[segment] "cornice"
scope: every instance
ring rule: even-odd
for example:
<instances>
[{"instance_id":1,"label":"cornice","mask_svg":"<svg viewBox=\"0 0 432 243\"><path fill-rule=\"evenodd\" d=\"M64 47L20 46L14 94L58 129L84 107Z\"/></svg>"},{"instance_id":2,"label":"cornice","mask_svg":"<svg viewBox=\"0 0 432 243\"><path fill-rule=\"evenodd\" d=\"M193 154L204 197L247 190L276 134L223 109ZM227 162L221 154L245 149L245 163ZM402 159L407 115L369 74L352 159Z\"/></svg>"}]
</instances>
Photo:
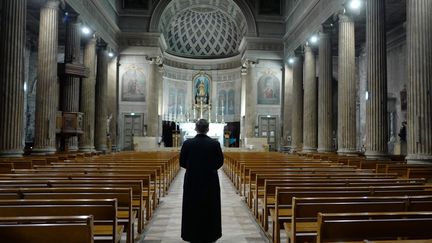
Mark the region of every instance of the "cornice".
<instances>
[{"instance_id":1,"label":"cornice","mask_svg":"<svg viewBox=\"0 0 432 243\"><path fill-rule=\"evenodd\" d=\"M117 38L120 32L120 30L117 24L115 19L107 15L106 11L104 11L104 7L100 4L99 0L65 0L76 12L80 14L80 18L93 30L97 30L96 34L106 41L114 50L118 50L119 46Z\"/></svg>"},{"instance_id":2,"label":"cornice","mask_svg":"<svg viewBox=\"0 0 432 243\"><path fill-rule=\"evenodd\" d=\"M296 11L300 15L290 15L287 21L287 31L284 37L284 42L286 43L285 50L287 55L294 53L295 50L308 39L311 33L319 31L321 28L323 23L330 17L341 10L344 0L309 0L309 4L302 10L299 5ZM303 1L306 2L301 4L307 4L307 1Z\"/></svg>"}]
</instances>

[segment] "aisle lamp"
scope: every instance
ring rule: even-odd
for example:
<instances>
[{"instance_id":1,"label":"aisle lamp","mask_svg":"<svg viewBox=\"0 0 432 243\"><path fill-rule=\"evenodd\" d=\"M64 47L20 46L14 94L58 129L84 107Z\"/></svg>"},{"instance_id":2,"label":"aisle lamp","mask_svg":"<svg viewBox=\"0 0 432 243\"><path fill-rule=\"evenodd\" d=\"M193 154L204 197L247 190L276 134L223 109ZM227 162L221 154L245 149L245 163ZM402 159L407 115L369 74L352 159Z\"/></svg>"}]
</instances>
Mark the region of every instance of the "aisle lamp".
<instances>
[{"instance_id":1,"label":"aisle lamp","mask_svg":"<svg viewBox=\"0 0 432 243\"><path fill-rule=\"evenodd\" d=\"M295 61L294 58L290 57L292 58L289 58L288 63L290 64L294 64Z\"/></svg>"},{"instance_id":2,"label":"aisle lamp","mask_svg":"<svg viewBox=\"0 0 432 243\"><path fill-rule=\"evenodd\" d=\"M352 10L356 10L360 9L362 5L362 1L360 0L352 0L348 3L348 7Z\"/></svg>"}]
</instances>

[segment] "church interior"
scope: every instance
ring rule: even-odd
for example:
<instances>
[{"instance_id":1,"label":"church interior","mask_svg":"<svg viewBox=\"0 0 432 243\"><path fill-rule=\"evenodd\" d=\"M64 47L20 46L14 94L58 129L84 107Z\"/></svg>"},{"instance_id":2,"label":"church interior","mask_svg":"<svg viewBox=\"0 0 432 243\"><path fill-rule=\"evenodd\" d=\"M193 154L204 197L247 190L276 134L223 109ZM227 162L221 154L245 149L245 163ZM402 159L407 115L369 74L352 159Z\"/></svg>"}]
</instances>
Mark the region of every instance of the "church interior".
<instances>
[{"instance_id":1,"label":"church interior","mask_svg":"<svg viewBox=\"0 0 432 243\"><path fill-rule=\"evenodd\" d=\"M432 70L432 0L0 0L0 238L8 242L120 242L169 243L180 242L182 187L185 170L179 167L179 152L183 143L196 136L195 121L205 118L210 124L207 135L220 143L225 159L219 174L221 184L223 237L216 242L394 242L432 243Z\"/></svg>"}]
</instances>

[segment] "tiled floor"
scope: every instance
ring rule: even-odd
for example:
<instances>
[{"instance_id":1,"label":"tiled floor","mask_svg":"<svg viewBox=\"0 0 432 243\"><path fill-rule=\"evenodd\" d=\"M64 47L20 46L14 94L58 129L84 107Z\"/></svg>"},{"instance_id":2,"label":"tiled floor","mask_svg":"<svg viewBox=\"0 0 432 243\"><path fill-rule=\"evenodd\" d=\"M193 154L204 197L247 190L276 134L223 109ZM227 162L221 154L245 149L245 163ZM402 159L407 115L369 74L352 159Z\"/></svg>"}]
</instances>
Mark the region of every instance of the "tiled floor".
<instances>
[{"instance_id":1,"label":"tiled floor","mask_svg":"<svg viewBox=\"0 0 432 243\"><path fill-rule=\"evenodd\" d=\"M221 243L267 243L268 241L254 220L246 206L236 192L227 176L222 171L218 171L221 183L222 215L222 238L216 242ZM178 243L183 242L180 236L181 222L182 185L183 185L184 170L182 170L177 177L171 187L168 195L164 197L151 222L147 225L147 229L139 242L144 243Z\"/></svg>"}]
</instances>

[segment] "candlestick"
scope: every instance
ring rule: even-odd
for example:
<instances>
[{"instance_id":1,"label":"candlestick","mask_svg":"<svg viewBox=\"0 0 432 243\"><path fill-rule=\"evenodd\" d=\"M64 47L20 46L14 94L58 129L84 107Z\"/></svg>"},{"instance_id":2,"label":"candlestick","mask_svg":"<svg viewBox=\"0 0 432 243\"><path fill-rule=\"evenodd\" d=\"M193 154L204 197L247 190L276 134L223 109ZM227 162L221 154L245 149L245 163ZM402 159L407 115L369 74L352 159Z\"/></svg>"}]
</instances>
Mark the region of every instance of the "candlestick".
<instances>
[{"instance_id":1,"label":"candlestick","mask_svg":"<svg viewBox=\"0 0 432 243\"><path fill-rule=\"evenodd\" d=\"M203 100L201 97L200 102L200 119L203 119Z\"/></svg>"}]
</instances>

